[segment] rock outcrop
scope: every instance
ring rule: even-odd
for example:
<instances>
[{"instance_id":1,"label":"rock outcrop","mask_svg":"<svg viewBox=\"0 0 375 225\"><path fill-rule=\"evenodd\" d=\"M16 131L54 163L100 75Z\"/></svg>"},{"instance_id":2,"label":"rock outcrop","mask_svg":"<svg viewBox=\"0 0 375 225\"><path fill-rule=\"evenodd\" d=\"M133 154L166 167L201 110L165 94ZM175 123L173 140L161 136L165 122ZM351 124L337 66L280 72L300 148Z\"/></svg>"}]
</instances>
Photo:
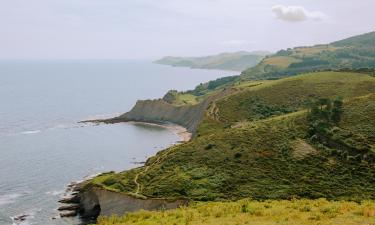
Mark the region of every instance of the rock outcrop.
<instances>
[{"instance_id":1,"label":"rock outcrop","mask_svg":"<svg viewBox=\"0 0 375 225\"><path fill-rule=\"evenodd\" d=\"M124 193L120 193L107 190L96 187L93 187L87 190L81 191L80 196L81 201L80 204L80 216L88 218L95 218L100 215L103 216L122 215L128 212L136 211L141 209L148 210L171 209L176 208L180 206L184 206L188 204L188 200L183 199L177 200L173 200L169 201L165 199L159 199L155 198L147 199L140 199Z\"/></svg>"},{"instance_id":2,"label":"rock outcrop","mask_svg":"<svg viewBox=\"0 0 375 225\"><path fill-rule=\"evenodd\" d=\"M177 106L170 103L165 99L147 100L141 100L137 101L136 105L128 112L121 115L117 117L110 119L98 121L87 121L90 122L103 122L112 123L134 121L140 122L163 123L167 122L174 123L181 126L185 127L189 132L195 134L197 128L205 113L205 111L211 103L217 99L236 91L236 89L230 88L221 91L208 97L204 100L197 104L193 105L189 105Z\"/></svg>"}]
</instances>

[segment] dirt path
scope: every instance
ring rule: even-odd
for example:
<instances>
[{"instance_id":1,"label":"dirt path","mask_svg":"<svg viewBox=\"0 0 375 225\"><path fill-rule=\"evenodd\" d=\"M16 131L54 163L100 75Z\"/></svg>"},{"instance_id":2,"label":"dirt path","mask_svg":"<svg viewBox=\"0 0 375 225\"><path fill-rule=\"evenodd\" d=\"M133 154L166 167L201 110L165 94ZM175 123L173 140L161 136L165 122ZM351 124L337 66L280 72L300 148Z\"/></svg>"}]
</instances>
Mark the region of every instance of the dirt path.
<instances>
[{"instance_id":1,"label":"dirt path","mask_svg":"<svg viewBox=\"0 0 375 225\"><path fill-rule=\"evenodd\" d=\"M214 120L219 122L220 120L219 113L219 109L216 105L216 101L213 101L211 106L209 110L207 112L208 116Z\"/></svg>"}]
</instances>

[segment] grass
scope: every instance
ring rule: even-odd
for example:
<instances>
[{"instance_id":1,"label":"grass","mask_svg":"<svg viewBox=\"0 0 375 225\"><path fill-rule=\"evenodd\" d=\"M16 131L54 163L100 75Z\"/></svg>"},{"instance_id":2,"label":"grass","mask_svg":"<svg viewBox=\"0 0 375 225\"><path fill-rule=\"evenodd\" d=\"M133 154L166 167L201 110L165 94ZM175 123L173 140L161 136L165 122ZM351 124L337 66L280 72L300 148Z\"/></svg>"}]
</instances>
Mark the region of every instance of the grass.
<instances>
[{"instance_id":1,"label":"grass","mask_svg":"<svg viewBox=\"0 0 375 225\"><path fill-rule=\"evenodd\" d=\"M365 201L360 203L343 201L328 201L324 199L312 200L308 200L274 201L270 200L261 202L244 199L236 202L217 202L195 203L188 207L171 210L154 212L146 211L142 211L128 214L121 217L100 217L97 225L199 225L203 224L210 225L277 225L334 225L338 224L353 225L363 224L370 225L375 225L375 202L371 201Z\"/></svg>"},{"instance_id":2,"label":"grass","mask_svg":"<svg viewBox=\"0 0 375 225\"><path fill-rule=\"evenodd\" d=\"M194 95L186 93L179 93L176 97L175 102L174 100L173 104L178 105L184 105L188 104L193 105L199 103L198 97Z\"/></svg>"},{"instance_id":3,"label":"grass","mask_svg":"<svg viewBox=\"0 0 375 225\"><path fill-rule=\"evenodd\" d=\"M370 76L356 73L325 72L315 73L302 75L279 80L262 82L260 85L254 85L253 81L247 82L250 84L246 89L246 81L239 84L243 91L234 94L217 102L216 105L219 109L219 114L220 122L231 124L246 120L254 120L263 119L268 117L287 113L299 110L306 107L310 100L321 97L341 96L346 99L353 97L365 95L371 93L375 93L375 78Z\"/></svg>"},{"instance_id":4,"label":"grass","mask_svg":"<svg viewBox=\"0 0 375 225\"><path fill-rule=\"evenodd\" d=\"M291 63L298 62L302 61L295 58L286 56L275 56L273 57L265 58L263 61L263 63L268 65L275 66L282 68L287 68Z\"/></svg>"}]
</instances>

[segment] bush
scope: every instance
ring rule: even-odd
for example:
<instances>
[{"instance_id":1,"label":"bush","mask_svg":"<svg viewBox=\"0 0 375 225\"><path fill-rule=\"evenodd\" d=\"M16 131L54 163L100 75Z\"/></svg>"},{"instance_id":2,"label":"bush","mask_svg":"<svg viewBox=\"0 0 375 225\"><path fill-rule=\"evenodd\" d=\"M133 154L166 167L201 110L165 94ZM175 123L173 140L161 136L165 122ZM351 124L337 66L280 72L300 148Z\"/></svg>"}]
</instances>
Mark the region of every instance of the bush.
<instances>
[{"instance_id":1,"label":"bush","mask_svg":"<svg viewBox=\"0 0 375 225\"><path fill-rule=\"evenodd\" d=\"M103 184L107 186L110 186L118 182L117 181L114 177L109 177L103 181Z\"/></svg>"}]
</instances>

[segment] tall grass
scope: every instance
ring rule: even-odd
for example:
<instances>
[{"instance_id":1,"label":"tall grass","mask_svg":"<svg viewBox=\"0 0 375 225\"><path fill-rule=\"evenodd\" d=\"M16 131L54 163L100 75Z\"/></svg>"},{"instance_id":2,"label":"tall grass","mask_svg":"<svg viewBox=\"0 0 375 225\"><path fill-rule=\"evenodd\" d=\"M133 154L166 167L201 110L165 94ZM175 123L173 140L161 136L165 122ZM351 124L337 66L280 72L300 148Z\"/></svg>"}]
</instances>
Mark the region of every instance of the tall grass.
<instances>
[{"instance_id":1,"label":"tall grass","mask_svg":"<svg viewBox=\"0 0 375 225\"><path fill-rule=\"evenodd\" d=\"M129 214L119 217L114 216L110 217L101 217L98 221L98 225L199 225L203 224L210 225L240 225L244 224L259 225L326 225L358 225L362 224L371 225L375 224L375 201L367 201L359 203L344 201L328 201L324 199L317 199L319 200L263 201L263 202L247 200L242 200L235 202L221 202L195 203L191 206L172 210L151 212L149 211L141 211Z\"/></svg>"}]
</instances>

